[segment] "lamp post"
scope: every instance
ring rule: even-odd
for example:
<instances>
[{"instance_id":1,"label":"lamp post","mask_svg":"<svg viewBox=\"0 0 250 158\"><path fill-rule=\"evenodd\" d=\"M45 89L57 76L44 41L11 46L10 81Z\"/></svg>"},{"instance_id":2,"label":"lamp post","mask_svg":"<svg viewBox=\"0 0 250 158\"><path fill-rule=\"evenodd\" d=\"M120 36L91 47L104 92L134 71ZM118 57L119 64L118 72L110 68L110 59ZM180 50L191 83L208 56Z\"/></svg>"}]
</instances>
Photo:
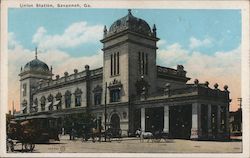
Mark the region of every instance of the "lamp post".
<instances>
[{"instance_id":1,"label":"lamp post","mask_svg":"<svg viewBox=\"0 0 250 158\"><path fill-rule=\"evenodd\" d=\"M106 131L107 121L107 97L106 99L107 95L107 82L105 82L105 91L104 104L104 111L105 109L104 113L104 117L105 123L104 121L105 127L104 126L105 129L105 143L106 141L107 135Z\"/></svg>"}]
</instances>

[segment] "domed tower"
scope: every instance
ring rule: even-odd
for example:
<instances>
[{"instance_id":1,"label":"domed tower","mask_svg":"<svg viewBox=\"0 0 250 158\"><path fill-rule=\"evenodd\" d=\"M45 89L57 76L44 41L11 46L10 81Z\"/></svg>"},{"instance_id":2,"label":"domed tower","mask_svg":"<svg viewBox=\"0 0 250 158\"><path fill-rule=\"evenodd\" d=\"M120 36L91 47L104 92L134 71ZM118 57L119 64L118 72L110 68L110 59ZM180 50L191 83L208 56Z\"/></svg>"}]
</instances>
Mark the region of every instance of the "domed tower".
<instances>
[{"instance_id":1,"label":"domed tower","mask_svg":"<svg viewBox=\"0 0 250 158\"><path fill-rule=\"evenodd\" d=\"M103 38L101 41L103 44L103 57L104 61L103 76L103 81L108 83L108 87L109 89L107 95L108 98L107 103L117 101L117 99L122 102L127 102L130 96L138 96L140 91L137 85L138 81L143 80L146 86L142 87L145 89L146 88L147 95L154 93L156 89L155 85L156 77L156 49L157 51L156 43L159 39L156 34L156 29L155 24L151 29L148 23L142 19L136 17L132 15L130 8L127 15L117 20L110 26L109 31L105 25ZM116 89L117 93L111 92Z\"/></svg>"},{"instance_id":2,"label":"domed tower","mask_svg":"<svg viewBox=\"0 0 250 158\"><path fill-rule=\"evenodd\" d=\"M20 77L20 103L21 109L20 107L21 113L30 113L31 111L31 107L33 98L32 97L39 84L40 81L43 80L47 80L51 79L53 75L52 72L52 67L50 70L47 64L37 58L37 50L36 48L35 55L35 59L34 59L26 64L23 69L21 66L21 71L19 75Z\"/></svg>"}]
</instances>

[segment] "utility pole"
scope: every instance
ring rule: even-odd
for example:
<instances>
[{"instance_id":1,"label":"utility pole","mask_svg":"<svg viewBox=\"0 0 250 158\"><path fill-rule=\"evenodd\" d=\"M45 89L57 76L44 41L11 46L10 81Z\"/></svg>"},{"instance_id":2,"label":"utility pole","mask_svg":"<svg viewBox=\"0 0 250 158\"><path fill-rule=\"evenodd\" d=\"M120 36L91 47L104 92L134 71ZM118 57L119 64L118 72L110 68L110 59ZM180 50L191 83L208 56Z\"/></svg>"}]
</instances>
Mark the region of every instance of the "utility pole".
<instances>
[{"instance_id":1,"label":"utility pole","mask_svg":"<svg viewBox=\"0 0 250 158\"><path fill-rule=\"evenodd\" d=\"M106 141L107 135L106 131L107 121L107 82L105 82L105 95L104 99L105 103L104 104L104 111L105 109L104 114L105 124L104 122L105 126L105 143Z\"/></svg>"}]
</instances>

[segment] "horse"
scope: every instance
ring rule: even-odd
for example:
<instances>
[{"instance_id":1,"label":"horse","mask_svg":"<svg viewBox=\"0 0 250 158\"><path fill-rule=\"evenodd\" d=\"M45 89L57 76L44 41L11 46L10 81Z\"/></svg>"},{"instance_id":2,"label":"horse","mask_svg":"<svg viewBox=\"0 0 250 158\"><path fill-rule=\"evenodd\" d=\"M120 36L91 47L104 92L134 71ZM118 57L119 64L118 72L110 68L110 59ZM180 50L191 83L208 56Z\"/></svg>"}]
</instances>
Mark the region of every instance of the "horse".
<instances>
[{"instance_id":1,"label":"horse","mask_svg":"<svg viewBox=\"0 0 250 158\"><path fill-rule=\"evenodd\" d=\"M101 131L97 128L91 128L91 134L92 142L95 142L96 141L96 137L99 137L99 141L101 141Z\"/></svg>"},{"instance_id":2,"label":"horse","mask_svg":"<svg viewBox=\"0 0 250 158\"><path fill-rule=\"evenodd\" d=\"M153 133L149 132L145 132L140 130L139 128L138 131L137 129L135 133L137 137L140 136L140 139L141 143L144 139L148 139L148 143L151 138L152 141L153 137Z\"/></svg>"}]
</instances>

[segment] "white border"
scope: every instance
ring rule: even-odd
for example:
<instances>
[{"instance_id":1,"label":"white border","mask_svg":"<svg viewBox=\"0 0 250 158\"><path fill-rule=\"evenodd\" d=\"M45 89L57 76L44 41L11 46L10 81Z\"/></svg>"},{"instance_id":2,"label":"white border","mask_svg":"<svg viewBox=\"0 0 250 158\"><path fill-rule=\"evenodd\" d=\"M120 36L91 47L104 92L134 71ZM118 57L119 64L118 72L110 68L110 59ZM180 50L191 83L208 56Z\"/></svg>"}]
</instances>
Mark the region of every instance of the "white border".
<instances>
[{"instance_id":1,"label":"white border","mask_svg":"<svg viewBox=\"0 0 250 158\"><path fill-rule=\"evenodd\" d=\"M70 0L31 0L2 0L1 5L1 35L0 72L0 108L0 126L0 138L1 142L0 147L0 156L17 157L43 157L41 156L50 157L100 157L98 156L107 157L241 157L239 158L250 157L249 134L250 128L249 101L249 91L250 87L249 82L249 60L250 62L249 53L249 18L249 0L229 0L207 1L172 0L167 1L159 0L140 0L136 1L132 0L124 0L120 1L114 0L88 0L84 1ZM8 8L19 8L19 2L34 4L34 5L39 2L45 4L43 3L57 4L55 3L70 4L78 3L85 4L90 4L92 8L143 8L166 9L174 8L175 9L241 9L242 17L242 43L241 52L242 50L241 59L241 74L242 80L241 92L243 100L242 102L243 106L243 153L231 154L209 154L193 153L175 154L171 153L161 154L137 154L123 153L125 154L117 153L48 153L11 153L6 153L5 142L6 131L5 122L5 114L7 111L7 98L8 93L7 80L7 39L8 35L7 26Z\"/></svg>"}]
</instances>

